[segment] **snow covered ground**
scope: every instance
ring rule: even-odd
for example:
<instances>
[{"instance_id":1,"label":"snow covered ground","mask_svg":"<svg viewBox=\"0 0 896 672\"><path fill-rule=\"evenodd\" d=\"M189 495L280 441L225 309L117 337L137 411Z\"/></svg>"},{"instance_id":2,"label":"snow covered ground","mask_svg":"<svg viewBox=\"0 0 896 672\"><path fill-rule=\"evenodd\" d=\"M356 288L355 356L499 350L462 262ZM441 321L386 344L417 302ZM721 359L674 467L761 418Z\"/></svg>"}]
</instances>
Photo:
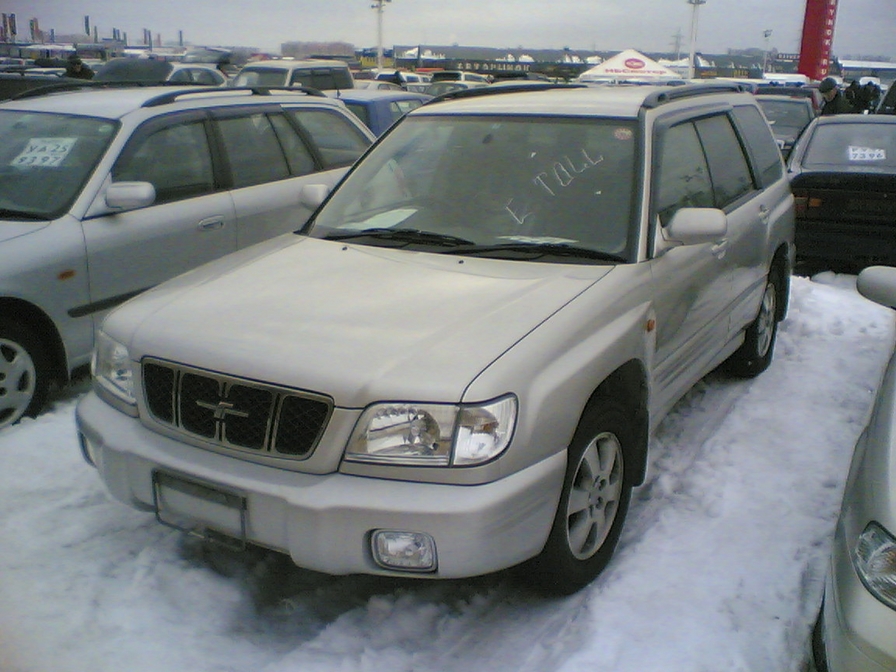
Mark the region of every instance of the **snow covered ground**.
<instances>
[{"instance_id":1,"label":"snow covered ground","mask_svg":"<svg viewBox=\"0 0 896 672\"><path fill-rule=\"evenodd\" d=\"M653 437L648 481L636 492L618 553L606 572L580 593L564 599L539 598L505 575L447 582L325 576L297 569L286 558L257 549L241 555L208 548L111 499L78 451L73 410L88 383L74 386L43 415L0 432L0 672L444 672L499 671L780 672L801 670L821 594L827 554L853 445L861 431L896 334L893 314L856 294L853 276L794 278L790 316L781 328L773 367L754 381L737 381L712 374L679 403Z\"/></svg>"}]
</instances>

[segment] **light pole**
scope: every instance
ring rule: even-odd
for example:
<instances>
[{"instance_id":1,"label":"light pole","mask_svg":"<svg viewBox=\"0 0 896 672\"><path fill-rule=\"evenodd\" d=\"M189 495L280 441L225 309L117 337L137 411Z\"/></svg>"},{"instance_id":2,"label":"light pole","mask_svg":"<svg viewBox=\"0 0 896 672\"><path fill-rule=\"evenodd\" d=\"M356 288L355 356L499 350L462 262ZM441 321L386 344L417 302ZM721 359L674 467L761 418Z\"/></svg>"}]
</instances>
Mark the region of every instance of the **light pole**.
<instances>
[{"instance_id":1,"label":"light pole","mask_svg":"<svg viewBox=\"0 0 896 672\"><path fill-rule=\"evenodd\" d=\"M764 43L763 73L767 72L768 68L769 44L769 39L773 31L770 29L768 29L763 31Z\"/></svg>"},{"instance_id":2,"label":"light pole","mask_svg":"<svg viewBox=\"0 0 896 672\"><path fill-rule=\"evenodd\" d=\"M697 29L698 7L706 2L706 0L687 0L688 4L692 5L692 16L690 40L689 65L688 70L688 79L693 79L695 74L696 41Z\"/></svg>"},{"instance_id":3,"label":"light pole","mask_svg":"<svg viewBox=\"0 0 896 672\"><path fill-rule=\"evenodd\" d=\"M377 11L377 69L380 70L383 68L383 18L384 4L387 2L391 2L391 0L375 0L374 4L370 6Z\"/></svg>"}]
</instances>

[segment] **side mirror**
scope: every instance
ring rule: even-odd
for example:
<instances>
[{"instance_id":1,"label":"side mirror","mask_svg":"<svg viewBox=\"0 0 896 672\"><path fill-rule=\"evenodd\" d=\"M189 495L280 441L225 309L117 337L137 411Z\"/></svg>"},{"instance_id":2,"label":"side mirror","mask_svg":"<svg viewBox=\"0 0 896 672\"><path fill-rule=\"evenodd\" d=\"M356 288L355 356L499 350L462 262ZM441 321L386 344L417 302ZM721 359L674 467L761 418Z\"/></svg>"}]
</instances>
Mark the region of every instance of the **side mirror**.
<instances>
[{"instance_id":1,"label":"side mirror","mask_svg":"<svg viewBox=\"0 0 896 672\"><path fill-rule=\"evenodd\" d=\"M312 210L316 210L323 202L329 194L331 189L327 184L307 184L302 187L300 199L301 204Z\"/></svg>"},{"instance_id":2,"label":"side mirror","mask_svg":"<svg viewBox=\"0 0 896 672\"><path fill-rule=\"evenodd\" d=\"M106 189L105 200L107 206L117 211L138 209L151 205L155 202L156 194L154 186L148 182L114 182Z\"/></svg>"},{"instance_id":3,"label":"side mirror","mask_svg":"<svg viewBox=\"0 0 896 672\"><path fill-rule=\"evenodd\" d=\"M859 273L857 280L857 289L862 296L881 305L896 309L896 268L887 266L872 266L864 269Z\"/></svg>"},{"instance_id":4,"label":"side mirror","mask_svg":"<svg viewBox=\"0 0 896 672\"><path fill-rule=\"evenodd\" d=\"M678 210L673 216L666 228L666 237L685 245L692 245L718 241L727 234L727 217L723 211L715 208L704 208L686 207Z\"/></svg>"}]
</instances>

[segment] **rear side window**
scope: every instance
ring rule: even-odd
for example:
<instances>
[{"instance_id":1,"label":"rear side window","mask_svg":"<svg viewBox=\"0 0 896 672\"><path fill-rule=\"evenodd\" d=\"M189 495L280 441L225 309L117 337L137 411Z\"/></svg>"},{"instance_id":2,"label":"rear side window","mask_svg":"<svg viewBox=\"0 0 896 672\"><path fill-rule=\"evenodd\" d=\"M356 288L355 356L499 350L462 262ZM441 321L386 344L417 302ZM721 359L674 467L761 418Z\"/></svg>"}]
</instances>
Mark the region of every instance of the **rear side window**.
<instances>
[{"instance_id":1,"label":"rear side window","mask_svg":"<svg viewBox=\"0 0 896 672\"><path fill-rule=\"evenodd\" d=\"M288 166L273 126L265 114L257 113L248 116L220 119L219 125L231 168L234 188L239 188L284 179L290 176Z\"/></svg>"},{"instance_id":2,"label":"rear side window","mask_svg":"<svg viewBox=\"0 0 896 672\"><path fill-rule=\"evenodd\" d=\"M200 120L166 127L138 140L125 150L112 172L114 181L146 181L152 183L156 191L156 203L163 203L213 192L214 182L211 158L204 126Z\"/></svg>"},{"instance_id":3,"label":"rear side window","mask_svg":"<svg viewBox=\"0 0 896 672\"><path fill-rule=\"evenodd\" d=\"M727 115L718 115L698 120L695 124L708 161L715 199L715 206L724 209L735 201L753 190L754 186L749 164L735 131Z\"/></svg>"},{"instance_id":4,"label":"rear side window","mask_svg":"<svg viewBox=\"0 0 896 672\"><path fill-rule=\"evenodd\" d=\"M684 207L714 207L715 203L709 169L697 131L692 123L684 123L670 128L664 135L660 151L657 202L657 210L662 226L668 224L675 212Z\"/></svg>"},{"instance_id":5,"label":"rear side window","mask_svg":"<svg viewBox=\"0 0 896 672\"><path fill-rule=\"evenodd\" d=\"M335 111L303 109L292 109L287 111L311 139L318 149L325 169L349 166L357 160L370 144L366 136L346 118Z\"/></svg>"},{"instance_id":6,"label":"rear side window","mask_svg":"<svg viewBox=\"0 0 896 672\"><path fill-rule=\"evenodd\" d=\"M783 172L783 166L780 154L767 122L756 107L748 105L743 105L734 107L734 118L749 147L757 167L758 176L762 185L766 187L781 179Z\"/></svg>"}]
</instances>

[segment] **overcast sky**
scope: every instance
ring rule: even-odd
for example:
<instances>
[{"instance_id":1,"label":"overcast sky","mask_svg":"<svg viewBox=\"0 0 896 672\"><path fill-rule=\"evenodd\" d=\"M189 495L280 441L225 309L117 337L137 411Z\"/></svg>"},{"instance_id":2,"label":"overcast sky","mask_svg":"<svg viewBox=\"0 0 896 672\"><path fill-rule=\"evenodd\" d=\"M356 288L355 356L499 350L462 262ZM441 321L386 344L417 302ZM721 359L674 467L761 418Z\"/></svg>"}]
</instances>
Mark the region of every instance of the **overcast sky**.
<instances>
[{"instance_id":1,"label":"overcast sky","mask_svg":"<svg viewBox=\"0 0 896 672\"><path fill-rule=\"evenodd\" d=\"M678 34L682 53L689 51L692 6L684 0L409 0L396 0L386 3L382 21L384 46L425 44L499 47L560 48L606 51L634 48L652 52L674 52ZM130 43L141 43L144 27L164 40L177 40L179 30L189 44L216 46L252 46L275 52L286 41L346 41L359 48L377 46L377 13L371 0L267 0L263 3L227 0L144 0L124 3L119 0L85 0L77 3L58 0L2 0L2 12L17 14L20 38L29 39L28 20L36 16L44 32L54 28L59 35L83 31L84 16L88 14L100 37L111 37L112 27L127 33ZM697 51L724 54L728 48L766 47L763 31L773 30L767 46L783 52L798 52L806 0L707 0L698 10ZM839 57L880 56L896 57L896 0L839 0L833 52Z\"/></svg>"}]
</instances>

